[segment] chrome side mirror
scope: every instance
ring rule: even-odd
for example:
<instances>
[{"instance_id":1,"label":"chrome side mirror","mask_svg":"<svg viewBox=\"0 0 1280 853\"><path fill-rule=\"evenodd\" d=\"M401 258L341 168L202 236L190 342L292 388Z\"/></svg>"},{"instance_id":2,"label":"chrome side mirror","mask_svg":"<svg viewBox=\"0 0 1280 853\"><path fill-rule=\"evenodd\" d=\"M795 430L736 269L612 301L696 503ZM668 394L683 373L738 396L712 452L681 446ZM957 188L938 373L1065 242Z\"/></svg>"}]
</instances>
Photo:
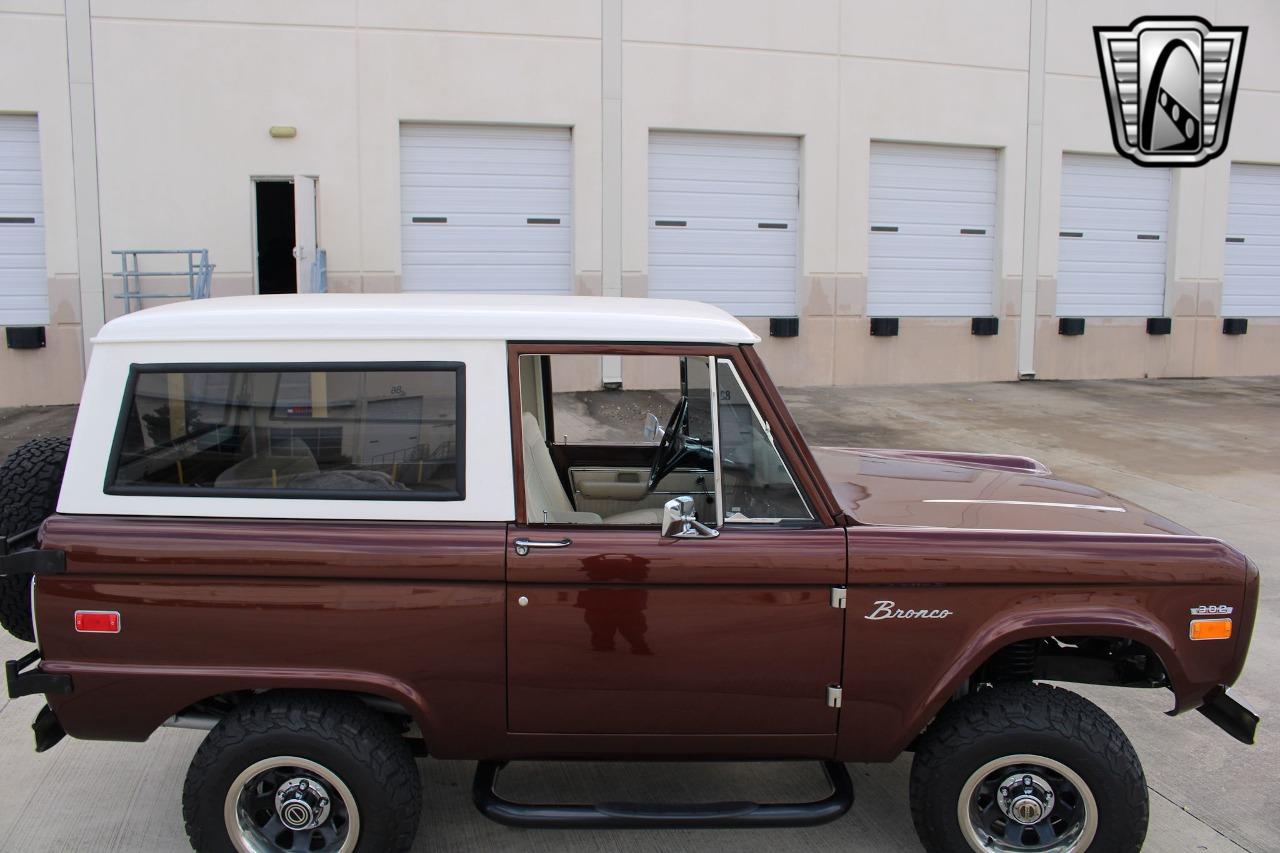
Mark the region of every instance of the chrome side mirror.
<instances>
[{"instance_id":1,"label":"chrome side mirror","mask_svg":"<svg viewBox=\"0 0 1280 853\"><path fill-rule=\"evenodd\" d=\"M651 412L646 414L644 418L643 437L646 442L655 443L660 443L664 435L665 431L657 416Z\"/></svg>"},{"instance_id":2,"label":"chrome side mirror","mask_svg":"<svg viewBox=\"0 0 1280 853\"><path fill-rule=\"evenodd\" d=\"M665 538L713 538L719 535L719 531L708 527L697 520L693 498L689 496L681 496L668 501L664 506L661 536Z\"/></svg>"}]
</instances>

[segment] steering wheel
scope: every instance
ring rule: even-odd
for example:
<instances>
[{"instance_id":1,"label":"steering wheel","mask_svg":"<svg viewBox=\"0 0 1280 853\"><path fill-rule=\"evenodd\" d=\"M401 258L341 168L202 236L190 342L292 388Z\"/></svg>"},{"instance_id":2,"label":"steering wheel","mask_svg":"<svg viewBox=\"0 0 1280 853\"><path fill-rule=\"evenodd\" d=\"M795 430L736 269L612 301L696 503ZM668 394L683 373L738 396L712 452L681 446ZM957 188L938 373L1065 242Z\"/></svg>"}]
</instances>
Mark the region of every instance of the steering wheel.
<instances>
[{"instance_id":1,"label":"steering wheel","mask_svg":"<svg viewBox=\"0 0 1280 853\"><path fill-rule=\"evenodd\" d=\"M701 441L688 435L689 403L687 396L681 396L668 421L665 431L654 456L647 483L647 492L653 492L661 480L677 468L691 460L701 463L700 467L711 469L713 450Z\"/></svg>"}]
</instances>

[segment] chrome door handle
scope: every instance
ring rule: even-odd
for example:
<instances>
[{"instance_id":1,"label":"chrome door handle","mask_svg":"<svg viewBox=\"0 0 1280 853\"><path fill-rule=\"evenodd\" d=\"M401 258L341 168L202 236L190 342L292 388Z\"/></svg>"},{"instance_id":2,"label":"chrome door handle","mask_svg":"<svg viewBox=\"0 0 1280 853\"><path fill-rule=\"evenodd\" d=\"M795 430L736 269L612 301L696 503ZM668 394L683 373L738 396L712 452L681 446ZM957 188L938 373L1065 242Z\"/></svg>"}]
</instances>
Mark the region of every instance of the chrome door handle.
<instances>
[{"instance_id":1,"label":"chrome door handle","mask_svg":"<svg viewBox=\"0 0 1280 853\"><path fill-rule=\"evenodd\" d=\"M531 548L560 548L567 547L572 544L572 540L566 538L554 541L542 541L526 539L516 539L514 543L516 555L524 556L528 554Z\"/></svg>"}]
</instances>

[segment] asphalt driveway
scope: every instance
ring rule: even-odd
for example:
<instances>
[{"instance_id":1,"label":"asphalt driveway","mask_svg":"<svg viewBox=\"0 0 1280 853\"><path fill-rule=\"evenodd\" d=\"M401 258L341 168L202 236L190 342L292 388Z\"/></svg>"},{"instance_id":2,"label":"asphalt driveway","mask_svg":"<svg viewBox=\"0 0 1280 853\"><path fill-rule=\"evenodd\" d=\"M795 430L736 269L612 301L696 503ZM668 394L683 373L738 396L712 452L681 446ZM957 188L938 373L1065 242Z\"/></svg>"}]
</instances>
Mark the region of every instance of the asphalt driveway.
<instances>
[{"instance_id":1,"label":"asphalt driveway","mask_svg":"<svg viewBox=\"0 0 1280 853\"><path fill-rule=\"evenodd\" d=\"M1280 740L1270 733L1280 709L1280 593L1267 576L1280 570L1280 378L1226 380L1074 382L788 390L785 395L811 443L1008 452L1035 456L1061 475L1117 492L1200 532L1225 538L1252 556L1264 573L1262 602L1249 663L1238 689L1264 717L1258 746L1240 746L1197 714L1170 719L1167 692L1092 688L1083 691L1114 715L1138 748L1151 790L1150 851L1280 851L1274 820L1280 809ZM187 849L178 803L184 770L202 735L198 732L162 730L144 745L66 741L42 757L31 752L29 725L41 699L0 700L0 851L179 851ZM827 826L802 830L664 832L522 831L503 828L480 817L469 805L471 762L422 761L426 803L416 850L747 851L919 851L905 799L909 757L890 765L851 765L858 800L850 816ZM629 765L526 763L503 773L504 794L529 799L802 799L820 795L822 779L816 766L767 764ZM66 408L0 410L0 453L36 434L67 434L75 412ZM27 648L5 635L0 638L0 658L14 658Z\"/></svg>"}]
</instances>

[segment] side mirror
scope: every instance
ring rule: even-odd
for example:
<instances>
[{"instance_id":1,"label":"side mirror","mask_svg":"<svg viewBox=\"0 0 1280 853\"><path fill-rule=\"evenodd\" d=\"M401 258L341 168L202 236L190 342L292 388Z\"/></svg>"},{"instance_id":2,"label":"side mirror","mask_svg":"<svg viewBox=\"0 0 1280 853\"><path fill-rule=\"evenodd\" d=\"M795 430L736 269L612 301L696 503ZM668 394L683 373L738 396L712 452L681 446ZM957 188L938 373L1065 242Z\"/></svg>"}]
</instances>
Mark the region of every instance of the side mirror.
<instances>
[{"instance_id":1,"label":"side mirror","mask_svg":"<svg viewBox=\"0 0 1280 853\"><path fill-rule=\"evenodd\" d=\"M693 498L689 496L680 496L667 502L664 506L661 536L665 538L716 538L720 531L708 527L697 520Z\"/></svg>"},{"instance_id":2,"label":"side mirror","mask_svg":"<svg viewBox=\"0 0 1280 853\"><path fill-rule=\"evenodd\" d=\"M644 418L643 435L645 441L652 443L660 443L664 435L665 431L656 415L650 412L646 414Z\"/></svg>"}]
</instances>

